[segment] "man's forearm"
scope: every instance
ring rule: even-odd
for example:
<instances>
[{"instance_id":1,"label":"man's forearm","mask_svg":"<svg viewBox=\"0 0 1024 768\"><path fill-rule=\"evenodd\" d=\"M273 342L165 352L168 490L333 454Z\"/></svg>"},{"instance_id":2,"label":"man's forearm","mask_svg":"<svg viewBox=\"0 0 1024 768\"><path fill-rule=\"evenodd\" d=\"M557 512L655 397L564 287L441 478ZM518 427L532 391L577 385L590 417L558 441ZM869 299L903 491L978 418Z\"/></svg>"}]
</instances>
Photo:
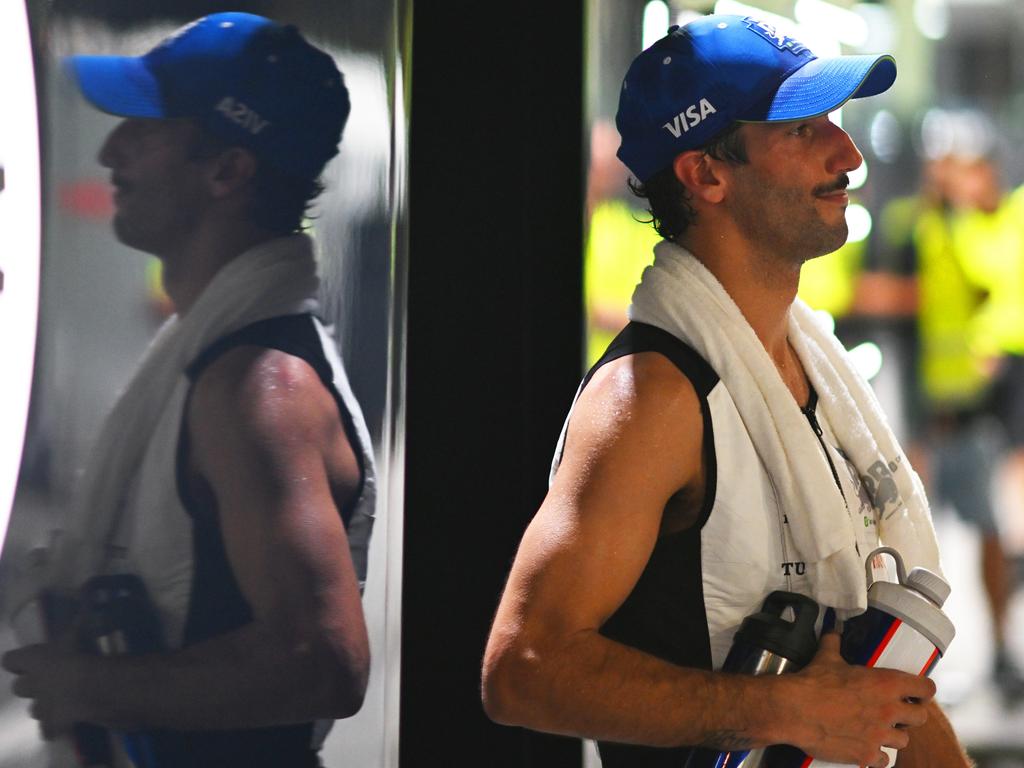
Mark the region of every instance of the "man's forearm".
<instances>
[{"instance_id":1,"label":"man's forearm","mask_svg":"<svg viewBox=\"0 0 1024 768\"><path fill-rule=\"evenodd\" d=\"M882 765L881 747L906 748L907 732L895 724L917 727L926 720L926 708L920 702L929 701L935 690L931 681L900 672L849 665L840 657L838 635L826 635L812 663L799 673L775 676L738 675L679 667L588 631L575 633L557 652L525 645L513 653L489 649L484 678L485 704L489 715L500 722L569 735L661 747L699 745L734 750L780 743L792 744L823 760L862 765Z\"/></svg>"},{"instance_id":2,"label":"man's forearm","mask_svg":"<svg viewBox=\"0 0 1024 768\"><path fill-rule=\"evenodd\" d=\"M502 661L509 666L485 672L485 702L489 714L498 721L556 733L620 742L666 747L707 743L731 749L767 743L778 719L768 700L770 684L752 677L725 675L677 666L608 639L595 632L577 635L564 648Z\"/></svg>"},{"instance_id":3,"label":"man's forearm","mask_svg":"<svg viewBox=\"0 0 1024 768\"><path fill-rule=\"evenodd\" d=\"M249 727L304 721L317 718L349 716L359 709L366 683L365 666L357 660L339 660L336 655L317 643L289 643L265 630L257 621L233 632L176 652L82 660L80 686L85 720L117 728L214 729Z\"/></svg>"}]
</instances>

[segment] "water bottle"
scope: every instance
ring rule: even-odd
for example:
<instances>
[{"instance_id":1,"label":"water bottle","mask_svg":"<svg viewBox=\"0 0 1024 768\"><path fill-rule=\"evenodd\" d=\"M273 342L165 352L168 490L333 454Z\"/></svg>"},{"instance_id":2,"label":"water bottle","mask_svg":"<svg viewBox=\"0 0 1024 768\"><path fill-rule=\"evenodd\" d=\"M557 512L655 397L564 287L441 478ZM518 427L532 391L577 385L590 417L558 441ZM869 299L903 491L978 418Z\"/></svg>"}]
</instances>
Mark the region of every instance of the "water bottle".
<instances>
[{"instance_id":1,"label":"water bottle","mask_svg":"<svg viewBox=\"0 0 1024 768\"><path fill-rule=\"evenodd\" d=\"M94 576L86 582L80 592L82 618L79 626L78 641L81 651L107 656L153 652L163 650L159 620L143 583L137 576L125 574ZM74 733L78 751L84 766L115 764L107 730L91 724L75 724ZM159 768L160 760L150 735L139 732L117 734L128 757L137 768Z\"/></svg>"},{"instance_id":2,"label":"water bottle","mask_svg":"<svg viewBox=\"0 0 1024 768\"><path fill-rule=\"evenodd\" d=\"M879 547L868 556L865 566L868 585L868 608L864 613L845 621L842 628L841 655L850 664L898 670L921 676L928 676L947 649L955 634L954 626L941 609L950 592L950 585L936 574L924 568L913 568L908 575L900 553L889 547ZM836 764L811 758L794 747L780 746L771 748L767 765L773 768L833 768ZM889 554L896 563L898 582L873 581L871 564L876 555ZM889 757L888 767L894 765L897 750L883 746L883 750Z\"/></svg>"},{"instance_id":3,"label":"water bottle","mask_svg":"<svg viewBox=\"0 0 1024 768\"><path fill-rule=\"evenodd\" d=\"M735 636L721 671L758 675L763 674L779 674L798 670L810 662L816 652L818 644L815 628L819 608L814 600L803 595L782 591L774 591L766 597L761 611L745 618ZM751 750L724 752L695 747L686 763L686 768L754 768L763 765L766 750L761 748Z\"/></svg>"}]
</instances>

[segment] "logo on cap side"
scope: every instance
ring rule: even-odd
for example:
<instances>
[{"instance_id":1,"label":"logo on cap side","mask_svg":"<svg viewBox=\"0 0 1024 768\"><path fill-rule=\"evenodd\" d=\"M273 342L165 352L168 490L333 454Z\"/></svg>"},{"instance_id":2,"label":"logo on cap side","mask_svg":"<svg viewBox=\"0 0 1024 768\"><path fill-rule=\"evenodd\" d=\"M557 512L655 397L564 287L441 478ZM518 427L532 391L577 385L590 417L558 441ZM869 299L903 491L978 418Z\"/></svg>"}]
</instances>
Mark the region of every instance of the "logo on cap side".
<instances>
[{"instance_id":1,"label":"logo on cap side","mask_svg":"<svg viewBox=\"0 0 1024 768\"><path fill-rule=\"evenodd\" d=\"M714 106L705 98L701 98L699 103L691 105L674 117L672 121L663 125L676 139L700 123L710 115L717 112Z\"/></svg>"},{"instance_id":2,"label":"logo on cap side","mask_svg":"<svg viewBox=\"0 0 1024 768\"><path fill-rule=\"evenodd\" d=\"M240 101L235 100L232 96L226 96L216 105L215 110L221 113L228 119L235 123L254 136L259 134L271 121L262 118L259 114Z\"/></svg>"},{"instance_id":3,"label":"logo on cap side","mask_svg":"<svg viewBox=\"0 0 1024 768\"><path fill-rule=\"evenodd\" d=\"M743 21L749 29L774 45L780 50L787 50L796 55L809 53L809 49L797 40L787 36L770 23L747 17Z\"/></svg>"}]
</instances>

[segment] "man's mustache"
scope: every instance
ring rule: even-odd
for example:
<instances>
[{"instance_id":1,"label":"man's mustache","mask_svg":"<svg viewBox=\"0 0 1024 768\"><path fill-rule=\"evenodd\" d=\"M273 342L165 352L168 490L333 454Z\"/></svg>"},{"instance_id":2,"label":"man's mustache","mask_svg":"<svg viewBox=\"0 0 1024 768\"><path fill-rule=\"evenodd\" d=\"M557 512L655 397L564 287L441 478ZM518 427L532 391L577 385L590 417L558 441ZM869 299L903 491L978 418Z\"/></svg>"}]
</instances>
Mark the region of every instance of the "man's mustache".
<instances>
[{"instance_id":1,"label":"man's mustache","mask_svg":"<svg viewBox=\"0 0 1024 768\"><path fill-rule=\"evenodd\" d=\"M825 195L845 190L849 185L850 181L847 173L841 173L834 182L820 185L814 188L811 193L816 196Z\"/></svg>"}]
</instances>

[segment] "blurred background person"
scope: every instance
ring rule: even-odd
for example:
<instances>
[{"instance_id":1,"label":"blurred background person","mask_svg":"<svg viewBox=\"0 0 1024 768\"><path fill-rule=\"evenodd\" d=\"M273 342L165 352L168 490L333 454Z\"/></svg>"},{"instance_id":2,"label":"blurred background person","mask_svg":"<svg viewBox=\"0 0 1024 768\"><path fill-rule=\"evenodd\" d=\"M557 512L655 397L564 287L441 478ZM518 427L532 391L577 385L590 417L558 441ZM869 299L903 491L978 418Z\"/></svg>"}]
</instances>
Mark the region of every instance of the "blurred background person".
<instances>
[{"instance_id":1,"label":"blurred background person","mask_svg":"<svg viewBox=\"0 0 1024 768\"><path fill-rule=\"evenodd\" d=\"M626 167L616 157L620 137L611 121L599 121L591 127L591 170L588 177L587 196L589 223L585 246L584 279L588 328L586 363L589 367L602 355L610 342L627 323L626 313L636 283L644 267L653 262L653 247L660 239L652 227L637 226L637 221L649 221L649 214L633 202L636 198L628 192Z\"/></svg>"},{"instance_id":2,"label":"blurred background person","mask_svg":"<svg viewBox=\"0 0 1024 768\"><path fill-rule=\"evenodd\" d=\"M984 277L991 248L1003 263L1020 262L1024 254L1017 243L994 241L1021 228L1006 217L991 218L999 209L999 196L991 184L997 177L993 163L983 154L991 148L990 130L982 117L969 113L947 116L944 130L958 134L958 139L927 159L922 170L921 191L915 196L895 199L888 204L888 238L894 271L889 277L888 306L876 299L877 311L896 317L914 317L915 354L908 380L908 409L918 462L934 507L951 506L978 534L981 577L994 636L991 677L1006 704L1016 704L1024 695L1024 679L1007 649L1007 612L1012 589L1012 573L997 522L993 496L993 470L1000 454L999 411L992 410L996 368L991 350L996 343L992 327L983 320L992 295ZM885 275L875 274L874 285L886 285Z\"/></svg>"}]
</instances>

